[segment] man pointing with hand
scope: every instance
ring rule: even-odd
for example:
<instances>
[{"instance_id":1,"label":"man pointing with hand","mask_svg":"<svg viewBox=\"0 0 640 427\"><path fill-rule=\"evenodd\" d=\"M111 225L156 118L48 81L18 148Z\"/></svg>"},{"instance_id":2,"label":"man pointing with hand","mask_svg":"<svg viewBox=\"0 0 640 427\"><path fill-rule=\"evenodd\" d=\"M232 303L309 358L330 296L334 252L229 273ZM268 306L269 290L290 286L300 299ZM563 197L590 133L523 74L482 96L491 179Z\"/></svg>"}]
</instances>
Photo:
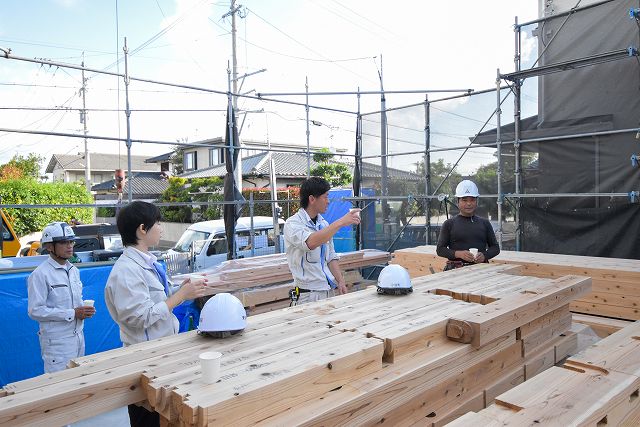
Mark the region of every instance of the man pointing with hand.
<instances>
[{"instance_id":1,"label":"man pointing with hand","mask_svg":"<svg viewBox=\"0 0 640 427\"><path fill-rule=\"evenodd\" d=\"M320 215L326 212L330 202L328 197L331 186L325 179L318 177L310 177L301 184L300 197L301 209L287 220L284 227L284 237L288 264L294 278L294 288L291 292L292 303L300 304L325 299L334 295L336 288L339 294L347 293L346 285L338 263L339 258L335 252L332 239L340 228L360 223L360 209L352 209L342 217L330 224Z\"/></svg>"}]
</instances>

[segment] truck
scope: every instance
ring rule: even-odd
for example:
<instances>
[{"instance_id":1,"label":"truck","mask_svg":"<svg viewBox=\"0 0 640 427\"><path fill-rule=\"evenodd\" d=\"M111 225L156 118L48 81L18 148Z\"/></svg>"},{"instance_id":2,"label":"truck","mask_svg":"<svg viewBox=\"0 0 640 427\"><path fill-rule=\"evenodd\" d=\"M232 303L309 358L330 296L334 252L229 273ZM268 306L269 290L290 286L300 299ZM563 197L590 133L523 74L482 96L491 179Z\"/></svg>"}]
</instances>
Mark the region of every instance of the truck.
<instances>
[{"instance_id":1,"label":"truck","mask_svg":"<svg viewBox=\"0 0 640 427\"><path fill-rule=\"evenodd\" d=\"M21 245L18 237L14 230L10 221L1 208L0 210L0 214L2 221L2 226L0 236L1 243L0 248L1 250L0 257L14 257L19 255Z\"/></svg>"}]
</instances>

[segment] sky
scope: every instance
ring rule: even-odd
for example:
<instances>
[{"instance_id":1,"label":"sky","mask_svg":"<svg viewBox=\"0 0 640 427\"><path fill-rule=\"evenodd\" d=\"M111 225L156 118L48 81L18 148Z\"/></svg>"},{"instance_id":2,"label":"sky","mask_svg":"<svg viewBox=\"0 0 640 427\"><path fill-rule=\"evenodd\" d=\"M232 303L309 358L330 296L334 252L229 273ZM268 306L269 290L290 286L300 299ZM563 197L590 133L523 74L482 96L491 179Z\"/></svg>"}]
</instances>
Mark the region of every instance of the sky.
<instances>
[{"instance_id":1,"label":"sky","mask_svg":"<svg viewBox=\"0 0 640 427\"><path fill-rule=\"evenodd\" d=\"M494 88L498 68L504 73L514 71L514 18L526 22L538 17L538 0L501 0L442 2L411 0L402 3L373 0L250 0L237 2L237 70L240 75L266 70L245 78L238 93L295 93L299 95L263 95L263 99L239 98L241 138L306 145L306 107L263 100L267 98L304 103L305 82L310 93L326 91L337 92L378 91L382 82L386 91L421 90L480 90ZM130 132L133 139L165 142L161 144L133 143L132 154L154 156L171 150L173 141L195 142L224 135L231 52L230 1L188 0L6 0L0 14L0 48L10 48L13 57L38 58L77 65L84 62L87 68L125 74L124 42L128 48L127 66L130 77L214 90L221 94L130 80L129 86ZM0 128L83 135L80 119L82 78L81 71L0 57ZM310 95L309 104L343 112L310 108L310 145L354 151L356 112L366 113L363 125L366 156L380 153L380 95L334 95ZM466 145L488 119L486 130L494 127L495 93L431 104L431 145L439 148ZM87 133L91 135L126 138L125 89L124 78L86 72ZM17 154L35 153L45 158L44 166L53 154L75 154L84 151L84 139L0 131L0 164ZM389 152L415 152L424 148L425 107L420 105L388 113ZM492 149L470 151L462 160L458 169L465 174L494 159ZM387 109L422 103L425 93L397 94L386 94ZM127 154L124 142L89 139L88 151ZM522 117L536 113L536 82L526 83ZM534 60L537 48L530 27L523 35L523 62ZM390 157L389 166L410 170L421 159L418 154ZM455 163L461 151L433 153L432 157ZM512 101L505 101L503 122L512 121ZM429 101L460 93L429 93Z\"/></svg>"}]
</instances>

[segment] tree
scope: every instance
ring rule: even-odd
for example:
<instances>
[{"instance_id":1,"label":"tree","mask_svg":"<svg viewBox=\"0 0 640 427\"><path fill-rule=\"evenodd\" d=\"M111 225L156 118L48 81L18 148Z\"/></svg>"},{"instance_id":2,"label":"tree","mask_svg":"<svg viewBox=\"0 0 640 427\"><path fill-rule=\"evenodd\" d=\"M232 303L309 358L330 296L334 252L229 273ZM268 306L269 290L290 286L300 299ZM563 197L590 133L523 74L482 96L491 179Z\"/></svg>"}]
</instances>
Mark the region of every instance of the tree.
<instances>
[{"instance_id":1,"label":"tree","mask_svg":"<svg viewBox=\"0 0 640 427\"><path fill-rule=\"evenodd\" d=\"M169 187L160 195L159 202L191 202L195 205L199 202L205 202L220 201L223 199L222 190L223 180L217 177L207 178L198 178L189 180L184 178L172 177L169 180ZM195 218L206 220L213 219L219 219L222 215L222 210L221 206L215 206L201 205L200 207L186 206L180 206L160 207L164 220L171 222L193 222Z\"/></svg>"},{"instance_id":2,"label":"tree","mask_svg":"<svg viewBox=\"0 0 640 427\"><path fill-rule=\"evenodd\" d=\"M31 153L26 157L17 154L7 163L1 166L0 167L0 180L20 179L21 178L38 179L40 175L40 164L45 158L32 153Z\"/></svg>"},{"instance_id":3,"label":"tree","mask_svg":"<svg viewBox=\"0 0 640 427\"><path fill-rule=\"evenodd\" d=\"M319 165L310 171L311 175L325 178L334 187L347 186L352 182L353 177L348 168L345 164L337 162L330 162L334 155L327 148L323 148L318 152L313 154L313 158Z\"/></svg>"},{"instance_id":4,"label":"tree","mask_svg":"<svg viewBox=\"0 0 640 427\"><path fill-rule=\"evenodd\" d=\"M173 170L174 174L178 175L184 172L184 160L182 147L181 145L177 145L173 147L173 152L170 157L170 161L173 166ZM184 143L188 143L188 138L177 139L177 142Z\"/></svg>"},{"instance_id":5,"label":"tree","mask_svg":"<svg viewBox=\"0 0 640 427\"><path fill-rule=\"evenodd\" d=\"M93 198L82 183L41 183L33 179L22 179L0 181L0 196L4 204L88 204L93 203ZM62 221L69 222L73 217L88 224L93 220L92 208L6 208L5 212L11 217L14 229L19 236L42 230L49 222Z\"/></svg>"}]
</instances>

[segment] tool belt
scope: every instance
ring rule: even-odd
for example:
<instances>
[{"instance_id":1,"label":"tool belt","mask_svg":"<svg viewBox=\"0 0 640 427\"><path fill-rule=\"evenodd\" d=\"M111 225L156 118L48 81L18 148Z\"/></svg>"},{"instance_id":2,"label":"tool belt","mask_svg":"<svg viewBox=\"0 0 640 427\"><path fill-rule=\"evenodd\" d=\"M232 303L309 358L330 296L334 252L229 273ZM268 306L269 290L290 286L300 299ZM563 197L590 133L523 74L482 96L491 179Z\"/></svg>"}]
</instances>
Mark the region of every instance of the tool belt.
<instances>
[{"instance_id":1,"label":"tool belt","mask_svg":"<svg viewBox=\"0 0 640 427\"><path fill-rule=\"evenodd\" d=\"M466 261L454 260L450 260L449 262L448 260L443 271L447 271L463 267L469 265L474 265L474 263L464 262Z\"/></svg>"},{"instance_id":2,"label":"tool belt","mask_svg":"<svg viewBox=\"0 0 640 427\"><path fill-rule=\"evenodd\" d=\"M292 289L289 290L289 297L291 301L290 303L290 307L294 305L294 303L297 303L299 299L301 293L308 293L312 291L307 289L302 289L297 286Z\"/></svg>"}]
</instances>

